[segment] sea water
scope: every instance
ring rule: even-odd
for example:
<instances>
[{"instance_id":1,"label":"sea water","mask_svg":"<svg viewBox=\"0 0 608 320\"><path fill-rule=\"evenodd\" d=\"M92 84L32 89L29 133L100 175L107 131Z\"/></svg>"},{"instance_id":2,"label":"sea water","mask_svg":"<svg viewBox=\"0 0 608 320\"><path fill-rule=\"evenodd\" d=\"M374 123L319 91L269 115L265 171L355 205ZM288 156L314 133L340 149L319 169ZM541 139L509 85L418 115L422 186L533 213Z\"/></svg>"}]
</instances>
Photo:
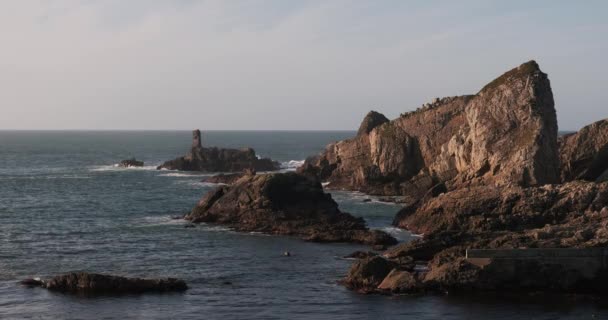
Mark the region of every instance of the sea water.
<instances>
[{"instance_id":1,"label":"sea water","mask_svg":"<svg viewBox=\"0 0 608 320\"><path fill-rule=\"evenodd\" d=\"M486 295L469 297L436 296L402 296L396 297L356 294L337 284L354 261L342 258L353 251L370 249L361 245L312 243L289 237L235 232L222 226L202 224L194 228L184 228L184 221L171 218L189 211L201 196L216 185L200 182L204 175L198 173L154 170L160 163L186 153L190 145L191 132L39 131L0 131L0 319L397 319L574 319L607 318L608 312L601 302L524 296L490 297ZM47 277L71 271L86 271L138 277L177 277L186 280L191 289L183 293L88 297L74 296L19 286L18 281L30 277ZM203 144L224 147L253 147L260 157L270 157L281 162L286 170L292 170L308 156L319 153L327 143L354 136L355 132L279 132L213 131L203 133ZM370 227L390 232L403 242L415 238L409 232L391 227L391 221L400 207L356 192L331 192L343 211L365 218ZM145 161L144 168L118 168L118 161L132 157ZM290 251L293 256L283 257L283 251Z\"/></svg>"}]
</instances>

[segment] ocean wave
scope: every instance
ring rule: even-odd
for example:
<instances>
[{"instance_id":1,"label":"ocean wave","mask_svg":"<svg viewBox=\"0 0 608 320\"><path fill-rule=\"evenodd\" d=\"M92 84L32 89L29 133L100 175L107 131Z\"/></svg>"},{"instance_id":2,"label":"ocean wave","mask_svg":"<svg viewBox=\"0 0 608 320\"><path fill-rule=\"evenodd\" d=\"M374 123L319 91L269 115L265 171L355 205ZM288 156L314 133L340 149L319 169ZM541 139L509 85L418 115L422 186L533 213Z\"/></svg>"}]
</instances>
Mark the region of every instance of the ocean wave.
<instances>
[{"instance_id":1,"label":"ocean wave","mask_svg":"<svg viewBox=\"0 0 608 320\"><path fill-rule=\"evenodd\" d=\"M402 241L413 240L413 238L419 238L423 236L421 235L415 234L407 230L395 227L390 226L381 228L379 229L391 235L397 239L397 240Z\"/></svg>"},{"instance_id":2,"label":"ocean wave","mask_svg":"<svg viewBox=\"0 0 608 320\"><path fill-rule=\"evenodd\" d=\"M304 164L305 160L290 160L281 163L281 168L284 169L290 170L294 170Z\"/></svg>"},{"instance_id":3,"label":"ocean wave","mask_svg":"<svg viewBox=\"0 0 608 320\"><path fill-rule=\"evenodd\" d=\"M194 187L216 187L220 185L224 185L226 184L218 183L214 183L198 181L184 180L177 180L179 181L175 181L174 183L182 185L188 185Z\"/></svg>"},{"instance_id":4,"label":"ocean wave","mask_svg":"<svg viewBox=\"0 0 608 320\"><path fill-rule=\"evenodd\" d=\"M205 174L188 172L179 172L173 171L171 172L159 174L159 176L164 177L170 177L189 178L199 178L207 176L209 176L209 174Z\"/></svg>"},{"instance_id":5,"label":"ocean wave","mask_svg":"<svg viewBox=\"0 0 608 320\"><path fill-rule=\"evenodd\" d=\"M26 175L16 176L0 177L0 180L42 180L63 179L89 179L92 177L87 175L70 174L66 174L64 175Z\"/></svg>"},{"instance_id":6,"label":"ocean wave","mask_svg":"<svg viewBox=\"0 0 608 320\"><path fill-rule=\"evenodd\" d=\"M148 216L136 220L134 224L138 226L142 226L146 227L149 226L172 225L180 225L188 223L183 219L176 219L172 216Z\"/></svg>"},{"instance_id":7,"label":"ocean wave","mask_svg":"<svg viewBox=\"0 0 608 320\"><path fill-rule=\"evenodd\" d=\"M89 171L96 172L104 172L109 171L113 172L122 171L135 170L139 170L156 171L157 166L153 166L133 167L123 167L118 165L120 164L113 164L111 165L106 165L96 166L90 167Z\"/></svg>"}]
</instances>

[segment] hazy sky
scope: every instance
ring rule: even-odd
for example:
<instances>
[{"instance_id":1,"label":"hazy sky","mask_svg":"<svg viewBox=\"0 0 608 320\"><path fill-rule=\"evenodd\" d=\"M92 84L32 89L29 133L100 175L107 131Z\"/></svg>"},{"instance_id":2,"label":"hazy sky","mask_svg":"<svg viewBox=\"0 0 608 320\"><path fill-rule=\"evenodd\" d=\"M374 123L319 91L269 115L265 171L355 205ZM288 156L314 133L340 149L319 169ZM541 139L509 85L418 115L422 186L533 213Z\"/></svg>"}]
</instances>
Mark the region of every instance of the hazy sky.
<instances>
[{"instance_id":1,"label":"hazy sky","mask_svg":"<svg viewBox=\"0 0 608 320\"><path fill-rule=\"evenodd\" d=\"M365 113L372 108L393 118L436 97L475 93L485 84L509 69L534 58L551 79L561 130L574 129L608 116L608 1L287 1L186 1L120 0L77 1L49 0L6 0L0 2L0 129L339 129L356 129Z\"/></svg>"}]
</instances>

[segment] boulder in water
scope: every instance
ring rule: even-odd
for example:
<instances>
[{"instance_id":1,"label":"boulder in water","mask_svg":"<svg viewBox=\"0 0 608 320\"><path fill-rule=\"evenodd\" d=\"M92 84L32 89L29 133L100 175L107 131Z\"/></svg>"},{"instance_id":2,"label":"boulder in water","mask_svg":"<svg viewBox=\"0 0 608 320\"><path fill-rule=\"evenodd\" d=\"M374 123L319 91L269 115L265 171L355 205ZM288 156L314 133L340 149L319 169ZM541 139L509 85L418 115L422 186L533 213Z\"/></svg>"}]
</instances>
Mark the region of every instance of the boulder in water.
<instances>
[{"instance_id":1,"label":"boulder in water","mask_svg":"<svg viewBox=\"0 0 608 320\"><path fill-rule=\"evenodd\" d=\"M144 166L144 162L143 161L139 161L134 158L130 158L132 159L126 159L121 161L118 165L120 167L142 167Z\"/></svg>"},{"instance_id":2,"label":"boulder in water","mask_svg":"<svg viewBox=\"0 0 608 320\"><path fill-rule=\"evenodd\" d=\"M27 279L22 281L21 284L32 286L40 286L49 290L67 293L90 294L128 294L152 292L178 292L187 290L189 288L183 280L173 278L153 279L132 278L92 273L81 272L77 273L72 273L56 276L48 280Z\"/></svg>"}]
</instances>

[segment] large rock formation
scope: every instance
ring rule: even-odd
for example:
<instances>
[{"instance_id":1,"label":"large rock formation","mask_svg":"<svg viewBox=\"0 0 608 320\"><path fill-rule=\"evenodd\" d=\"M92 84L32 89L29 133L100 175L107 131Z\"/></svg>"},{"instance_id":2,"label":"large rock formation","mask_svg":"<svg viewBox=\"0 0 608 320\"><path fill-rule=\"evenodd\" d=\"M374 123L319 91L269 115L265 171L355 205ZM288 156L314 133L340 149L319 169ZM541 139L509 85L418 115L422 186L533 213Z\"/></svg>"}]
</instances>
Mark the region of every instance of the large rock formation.
<instances>
[{"instance_id":1,"label":"large rock formation","mask_svg":"<svg viewBox=\"0 0 608 320\"><path fill-rule=\"evenodd\" d=\"M222 149L215 147L206 148L202 146L200 130L194 130L191 151L185 156L168 161L157 167L157 169L212 172L239 172L247 169L257 171L274 171L280 169L280 163L266 158L258 159L254 150L250 148L238 149Z\"/></svg>"},{"instance_id":2,"label":"large rock formation","mask_svg":"<svg viewBox=\"0 0 608 320\"><path fill-rule=\"evenodd\" d=\"M396 240L384 232L367 229L363 219L354 217L347 213L341 212L330 194L325 194L318 180L294 173L275 173L259 175L246 175L229 186L222 186L206 194L185 218L195 223L203 222L227 225L239 231L253 231L266 233L298 236L311 241L326 242L354 242L368 244L395 244Z\"/></svg>"},{"instance_id":3,"label":"large rock formation","mask_svg":"<svg viewBox=\"0 0 608 320\"><path fill-rule=\"evenodd\" d=\"M583 128L576 133L566 135L559 138L560 152L560 156L562 168L562 181L569 181L579 179L593 181L608 181L608 119L604 119Z\"/></svg>"},{"instance_id":4,"label":"large rock formation","mask_svg":"<svg viewBox=\"0 0 608 320\"><path fill-rule=\"evenodd\" d=\"M40 286L49 290L67 293L88 294L129 294L151 292L163 292L184 291L189 288L183 280L171 278L155 279L129 278L109 275L81 272L79 273L72 273L56 276L48 280L43 280L29 279L22 281L22 284L29 286Z\"/></svg>"},{"instance_id":5,"label":"large rock formation","mask_svg":"<svg viewBox=\"0 0 608 320\"><path fill-rule=\"evenodd\" d=\"M502 75L475 95L440 100L390 122L364 120L365 128L370 123L378 123L370 130L360 130L357 137L330 145L320 156L308 160L299 171L328 180L330 187L353 189L381 194L403 195L407 204L396 216L393 224L424 235L422 239L390 248L382 257L366 258L354 264L344 282L348 287L361 291L408 293L427 291L490 290L552 291L605 293L608 270L603 261L608 254L605 250L591 250L591 258L579 260L586 250L547 259L517 258L523 254L518 248L591 248L608 246L608 182L599 183L608 177L608 122L604 120L584 128L577 133L561 137L558 146L556 116L549 81L532 60ZM512 257L469 259L464 253L470 248L511 250ZM411 268L412 261L417 261L421 268ZM560 250L547 255L563 255ZM593 267L584 267L591 260Z\"/></svg>"},{"instance_id":6,"label":"large rock formation","mask_svg":"<svg viewBox=\"0 0 608 320\"><path fill-rule=\"evenodd\" d=\"M491 82L475 95L439 99L414 112L409 113L389 122L375 112L371 112L364 120L356 137L328 145L323 153L316 157L308 159L298 172L316 175L324 181L329 181L328 188L341 188L385 195L403 195L413 202L423 197L431 190L449 191L466 186L487 185L507 185L530 186L558 182L560 177L557 141L557 124L552 93L547 75L541 72L536 62L530 61L508 72Z\"/></svg>"}]
</instances>

